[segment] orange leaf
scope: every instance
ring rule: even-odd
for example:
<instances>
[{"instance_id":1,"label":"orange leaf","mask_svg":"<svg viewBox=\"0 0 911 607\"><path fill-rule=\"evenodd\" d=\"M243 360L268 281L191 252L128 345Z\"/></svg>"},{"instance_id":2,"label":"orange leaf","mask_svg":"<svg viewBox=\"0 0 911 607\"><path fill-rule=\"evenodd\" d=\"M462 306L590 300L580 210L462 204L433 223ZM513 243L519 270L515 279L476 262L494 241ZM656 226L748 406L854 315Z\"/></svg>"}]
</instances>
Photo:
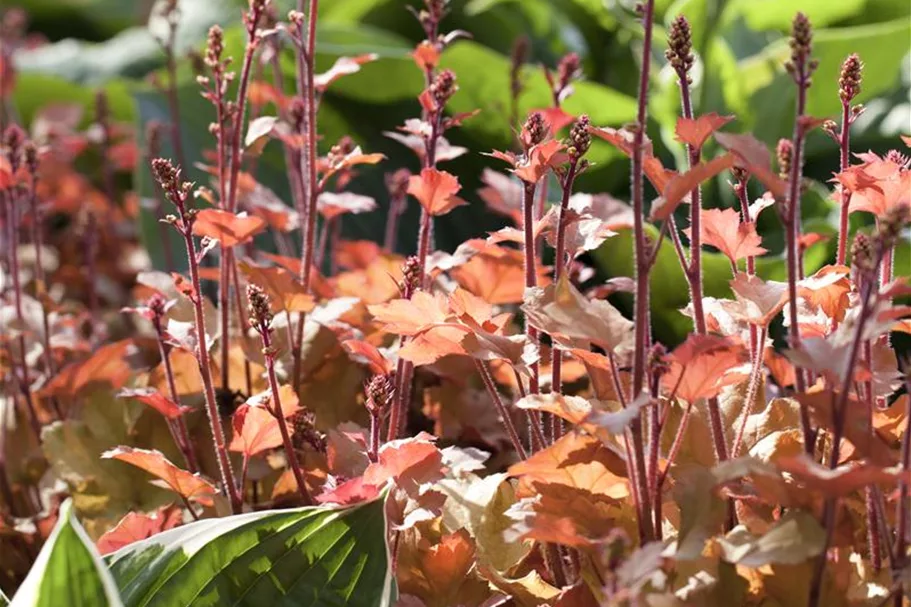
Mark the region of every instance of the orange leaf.
<instances>
[{"instance_id":1,"label":"orange leaf","mask_svg":"<svg viewBox=\"0 0 911 607\"><path fill-rule=\"evenodd\" d=\"M324 73L316 75L313 79L314 85L318 91L323 91L332 83L343 76L358 72L363 64L374 61L379 57L374 52L353 57L339 57L328 71Z\"/></svg>"},{"instance_id":2,"label":"orange leaf","mask_svg":"<svg viewBox=\"0 0 911 607\"><path fill-rule=\"evenodd\" d=\"M439 543L429 548L426 552L420 566L425 579L429 582L430 589L435 596L450 597L461 586L475 562L476 547L467 530L463 528L454 533L443 535Z\"/></svg>"},{"instance_id":3,"label":"orange leaf","mask_svg":"<svg viewBox=\"0 0 911 607\"><path fill-rule=\"evenodd\" d=\"M153 481L153 484L165 486L188 500L197 502L204 506L210 506L214 504L213 498L217 493L217 489L211 483L199 476L177 467L172 463L159 451L121 446L103 453L101 457L105 459L116 459L138 467L157 477L161 481Z\"/></svg>"},{"instance_id":4,"label":"orange leaf","mask_svg":"<svg viewBox=\"0 0 911 607\"><path fill-rule=\"evenodd\" d=\"M245 260L238 263L239 268L250 282L260 287L269 295L273 312L310 312L315 306L314 296L310 295L294 274L283 268L277 267L262 267L254 265Z\"/></svg>"},{"instance_id":5,"label":"orange leaf","mask_svg":"<svg viewBox=\"0 0 911 607\"><path fill-rule=\"evenodd\" d=\"M520 478L520 483L517 495L522 497L534 494L532 483L546 483L563 485L616 499L624 499L629 493L628 480L622 476L625 472L625 465L621 456L609 449L598 439L583 433L575 431L565 435L553 444L509 468L508 475Z\"/></svg>"},{"instance_id":6,"label":"orange leaf","mask_svg":"<svg viewBox=\"0 0 911 607\"><path fill-rule=\"evenodd\" d=\"M490 245L471 258L468 262L451 271L451 276L463 287L491 304L501 304L520 303L523 299L525 287L524 256L520 250ZM548 268L538 265L538 285L545 286L550 282L546 274Z\"/></svg>"},{"instance_id":7,"label":"orange leaf","mask_svg":"<svg viewBox=\"0 0 911 607\"><path fill-rule=\"evenodd\" d=\"M663 199L652 208L650 216L653 220L662 219L667 219L684 199L689 194L704 182L713 177L722 171L731 167L734 160L732 154L725 154L706 163L699 163L685 173L677 175L668 182L662 191Z\"/></svg>"},{"instance_id":8,"label":"orange leaf","mask_svg":"<svg viewBox=\"0 0 911 607\"><path fill-rule=\"evenodd\" d=\"M741 222L739 213L733 209L707 209L701 213L701 237L704 244L714 246L727 256L732 263L745 258L763 255L767 250L760 246L762 239L756 231L756 225L752 222ZM684 232L691 238L691 229L687 228Z\"/></svg>"},{"instance_id":9,"label":"orange leaf","mask_svg":"<svg viewBox=\"0 0 911 607\"><path fill-rule=\"evenodd\" d=\"M182 513L180 508L174 505L167 505L150 514L135 512L129 512L111 529L105 532L98 540L96 544L100 555L106 555L135 542L146 539L156 534L179 526L182 522Z\"/></svg>"},{"instance_id":10,"label":"orange leaf","mask_svg":"<svg viewBox=\"0 0 911 607\"><path fill-rule=\"evenodd\" d=\"M388 332L400 335L415 335L431 325L444 322L450 317L445 297L428 293L424 291L419 291L410 299L397 299L383 304L369 305L368 309L378 323Z\"/></svg>"},{"instance_id":11,"label":"orange leaf","mask_svg":"<svg viewBox=\"0 0 911 607\"><path fill-rule=\"evenodd\" d=\"M870 459L872 463L884 466L892 466L896 461L897 457L873 430L868 408L862 403L849 396L845 406L845 422L842 436L851 444L858 453ZM832 430L834 417L834 408L837 403L838 395L835 391L824 389L817 385L811 388L805 394L796 394L795 398L808 409L814 425Z\"/></svg>"},{"instance_id":12,"label":"orange leaf","mask_svg":"<svg viewBox=\"0 0 911 607\"><path fill-rule=\"evenodd\" d=\"M380 488L364 482L364 477L360 476L349 480L344 483L317 496L315 501L325 504L329 503L343 505L349 505L369 501L379 496Z\"/></svg>"},{"instance_id":13,"label":"orange leaf","mask_svg":"<svg viewBox=\"0 0 911 607\"><path fill-rule=\"evenodd\" d=\"M622 349L629 345L633 336L633 324L606 300L591 300L582 295L569 281L565 275L560 281L543 289L530 290L522 307L530 324L553 337L557 336L558 341L585 340L596 344L606 350Z\"/></svg>"},{"instance_id":14,"label":"orange leaf","mask_svg":"<svg viewBox=\"0 0 911 607\"><path fill-rule=\"evenodd\" d=\"M411 54L417 66L423 71L433 70L437 65L440 58L440 54L433 43L425 40L419 44Z\"/></svg>"},{"instance_id":15,"label":"orange leaf","mask_svg":"<svg viewBox=\"0 0 911 607\"><path fill-rule=\"evenodd\" d=\"M911 481L911 472L901 470L897 468L888 469L870 464L852 464L840 466L832 470L812 460L804 454L780 458L774 462L779 469L790 474L802 484L829 497L843 497L853 492L871 485L881 485L896 486L901 478L906 482Z\"/></svg>"},{"instance_id":16,"label":"orange leaf","mask_svg":"<svg viewBox=\"0 0 911 607\"><path fill-rule=\"evenodd\" d=\"M745 355L744 349L728 339L710 335L693 334L671 354L671 370L661 378L668 391L676 389L676 395L691 404L703 398L711 398L717 396L724 387L742 381L748 375L744 372L730 372L744 361Z\"/></svg>"},{"instance_id":17,"label":"orange leaf","mask_svg":"<svg viewBox=\"0 0 911 607\"><path fill-rule=\"evenodd\" d=\"M234 413L232 417L233 437L229 446L230 451L243 453L245 457L252 457L264 451L279 447L284 443L277 420L269 411L262 407L244 403ZM289 432L293 432L293 427L289 427Z\"/></svg>"},{"instance_id":18,"label":"orange leaf","mask_svg":"<svg viewBox=\"0 0 911 607\"><path fill-rule=\"evenodd\" d=\"M118 392L118 397L123 398L131 398L137 400L154 409L163 415L168 419L176 419L192 409L191 408L179 405L170 399L164 396L160 391L153 389L145 389L129 390L125 389Z\"/></svg>"},{"instance_id":19,"label":"orange leaf","mask_svg":"<svg viewBox=\"0 0 911 607\"><path fill-rule=\"evenodd\" d=\"M830 318L839 321L843 320L850 303L849 295L852 289L850 278L850 270L847 266L827 265L819 270L812 276L800 281L798 285L798 295L815 306L819 308Z\"/></svg>"},{"instance_id":20,"label":"orange leaf","mask_svg":"<svg viewBox=\"0 0 911 607\"><path fill-rule=\"evenodd\" d=\"M342 342L342 346L352 359L356 362L367 365L371 372L375 374L387 374L394 369L394 365L387 359L383 355L373 344L360 340L350 339Z\"/></svg>"},{"instance_id":21,"label":"orange leaf","mask_svg":"<svg viewBox=\"0 0 911 607\"><path fill-rule=\"evenodd\" d=\"M695 149L701 148L709 136L728 123L734 120L734 116L722 116L712 112L693 119L680 117L677 122L675 131L677 140L690 146Z\"/></svg>"},{"instance_id":22,"label":"orange leaf","mask_svg":"<svg viewBox=\"0 0 911 607\"><path fill-rule=\"evenodd\" d=\"M127 339L102 346L87 359L83 361L70 364L59 371L50 382L41 389L40 394L44 396L56 396L70 398L75 396L87 387L96 383L106 384L115 389L121 388L134 373L129 363L129 356L136 349L132 340Z\"/></svg>"},{"instance_id":23,"label":"orange leaf","mask_svg":"<svg viewBox=\"0 0 911 607\"><path fill-rule=\"evenodd\" d=\"M514 174L527 183L536 183L542 179L549 168L565 161L565 155L561 153L564 147L562 143L554 138L543 143L533 146L529 152L527 160L514 170Z\"/></svg>"},{"instance_id":24,"label":"orange leaf","mask_svg":"<svg viewBox=\"0 0 911 607\"><path fill-rule=\"evenodd\" d=\"M193 234L202 237L208 237L218 241L224 249L251 241L254 235L264 230L267 225L262 218L254 216L238 215L218 209L204 209L199 211L193 224Z\"/></svg>"},{"instance_id":25,"label":"orange leaf","mask_svg":"<svg viewBox=\"0 0 911 607\"><path fill-rule=\"evenodd\" d=\"M716 141L723 147L733 153L738 159L736 165L746 169L764 184L769 191L777 198L783 198L787 195L788 184L775 173L771 169L770 155L767 147L751 135L716 132L714 136Z\"/></svg>"},{"instance_id":26,"label":"orange leaf","mask_svg":"<svg viewBox=\"0 0 911 607\"><path fill-rule=\"evenodd\" d=\"M739 272L729 284L742 310L741 315L742 320L763 326L767 325L782 309L788 300L788 287L786 283L771 281L764 281L758 277Z\"/></svg>"},{"instance_id":27,"label":"orange leaf","mask_svg":"<svg viewBox=\"0 0 911 607\"><path fill-rule=\"evenodd\" d=\"M428 214L435 216L444 215L459 206L466 204L465 201L455 195L460 191L461 187L457 178L450 173L432 168L424 168L419 175L412 175L409 179L407 192L416 198Z\"/></svg>"},{"instance_id":28,"label":"orange leaf","mask_svg":"<svg viewBox=\"0 0 911 607\"><path fill-rule=\"evenodd\" d=\"M417 437L388 442L380 448L377 462L370 464L363 475L364 483L380 488L391 478L398 486L407 490L415 489L421 485L438 480L442 477L442 454L436 446L424 437L429 436L424 434Z\"/></svg>"}]
</instances>

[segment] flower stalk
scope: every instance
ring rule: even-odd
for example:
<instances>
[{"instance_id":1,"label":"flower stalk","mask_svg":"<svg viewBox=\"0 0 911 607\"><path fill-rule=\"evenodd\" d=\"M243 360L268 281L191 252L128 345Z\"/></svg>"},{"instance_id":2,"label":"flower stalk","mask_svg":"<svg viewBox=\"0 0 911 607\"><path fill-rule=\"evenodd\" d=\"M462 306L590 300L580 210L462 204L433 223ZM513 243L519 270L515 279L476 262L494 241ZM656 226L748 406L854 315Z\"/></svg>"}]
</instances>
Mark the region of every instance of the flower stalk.
<instances>
[{"instance_id":1,"label":"flower stalk","mask_svg":"<svg viewBox=\"0 0 911 607\"><path fill-rule=\"evenodd\" d=\"M193 236L192 229L196 211L187 207L193 186L190 182L180 182L180 170L174 167L169 160L159 158L152 161L153 173L170 201L178 211L178 216L169 215L165 221L173 225L184 240L188 261L190 276L190 283L187 294L194 308L194 318L196 333L196 356L200 373L204 388L206 411L212 435L220 476L234 513L241 512L242 500L236 485L219 414L210 364L207 342L202 292L200 286L197 248Z\"/></svg>"}]
</instances>

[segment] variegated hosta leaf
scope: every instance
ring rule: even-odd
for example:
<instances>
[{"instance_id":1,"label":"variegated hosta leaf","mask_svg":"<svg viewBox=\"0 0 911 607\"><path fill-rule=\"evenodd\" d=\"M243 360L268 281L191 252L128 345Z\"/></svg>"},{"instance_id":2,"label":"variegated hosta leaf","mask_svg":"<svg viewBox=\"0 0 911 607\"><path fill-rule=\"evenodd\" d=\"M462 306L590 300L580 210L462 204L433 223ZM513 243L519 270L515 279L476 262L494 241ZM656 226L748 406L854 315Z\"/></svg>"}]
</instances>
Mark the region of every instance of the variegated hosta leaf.
<instances>
[{"instance_id":1,"label":"variegated hosta leaf","mask_svg":"<svg viewBox=\"0 0 911 607\"><path fill-rule=\"evenodd\" d=\"M130 545L105 558L127 606L264 605L387 607L395 602L396 592L386 540L386 522L383 498L345 509L321 507L257 512L195 522Z\"/></svg>"},{"instance_id":2,"label":"variegated hosta leaf","mask_svg":"<svg viewBox=\"0 0 911 607\"><path fill-rule=\"evenodd\" d=\"M72 500L68 500L60 506L58 521L22 585L13 597L10 607L52 607L64 605L75 607L118 607L123 605L113 579L90 539L72 512ZM0 597L0 605L7 605L7 597Z\"/></svg>"}]
</instances>

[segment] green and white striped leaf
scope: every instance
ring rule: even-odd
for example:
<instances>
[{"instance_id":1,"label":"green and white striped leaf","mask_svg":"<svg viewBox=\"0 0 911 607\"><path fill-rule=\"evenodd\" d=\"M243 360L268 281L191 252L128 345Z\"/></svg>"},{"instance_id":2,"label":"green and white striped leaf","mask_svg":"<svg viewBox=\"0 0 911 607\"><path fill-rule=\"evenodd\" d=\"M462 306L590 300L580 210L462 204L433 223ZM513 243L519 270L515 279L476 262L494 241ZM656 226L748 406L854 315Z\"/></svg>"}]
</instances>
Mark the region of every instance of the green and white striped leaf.
<instances>
[{"instance_id":1,"label":"green and white striped leaf","mask_svg":"<svg viewBox=\"0 0 911 607\"><path fill-rule=\"evenodd\" d=\"M130 545L105 557L127 607L149 606L164 607L201 605L314 606L385 607L394 604L396 593L387 546L384 499L342 509L323 507L257 512L195 522Z\"/></svg>"},{"instance_id":2,"label":"green and white striped leaf","mask_svg":"<svg viewBox=\"0 0 911 607\"><path fill-rule=\"evenodd\" d=\"M30 572L10 603L10 607L54 607L64 605L71 607L119 607L123 605L113 580L100 556L85 531L72 512L72 500L68 500L61 505L58 522L41 551ZM4 599L0 604L6 604Z\"/></svg>"}]
</instances>

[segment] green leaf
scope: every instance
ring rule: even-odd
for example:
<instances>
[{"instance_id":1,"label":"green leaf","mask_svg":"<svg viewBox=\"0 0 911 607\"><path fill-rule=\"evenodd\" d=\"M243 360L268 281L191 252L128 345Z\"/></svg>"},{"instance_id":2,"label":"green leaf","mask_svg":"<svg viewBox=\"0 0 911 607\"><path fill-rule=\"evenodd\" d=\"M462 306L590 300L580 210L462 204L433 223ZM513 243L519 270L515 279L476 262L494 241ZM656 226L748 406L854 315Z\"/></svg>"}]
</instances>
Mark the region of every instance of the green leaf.
<instances>
[{"instance_id":1,"label":"green leaf","mask_svg":"<svg viewBox=\"0 0 911 607\"><path fill-rule=\"evenodd\" d=\"M2 590L0 590L0 607L5 607L10 604L8 603L10 602L8 598Z\"/></svg>"},{"instance_id":2,"label":"green leaf","mask_svg":"<svg viewBox=\"0 0 911 607\"><path fill-rule=\"evenodd\" d=\"M838 79L842 62L850 53L859 51L865 66L862 91L854 103L864 103L893 89L900 82L900 69L905 53L895 49L905 49L911 30L911 21L903 18L887 22L847 28L817 30L814 35L814 57L819 60L819 68L813 75L813 84L808 93L807 114L818 117L834 117L840 110L840 100L838 96ZM750 97L750 112L740 117L748 130L754 130L758 124L763 126L758 136L767 142L773 142L780 137L789 135L793 121L793 102L795 87L783 68L790 54L787 39L781 39L767 47L760 53L739 63L740 79L746 87L745 93Z\"/></svg>"},{"instance_id":3,"label":"green leaf","mask_svg":"<svg viewBox=\"0 0 911 607\"><path fill-rule=\"evenodd\" d=\"M789 32L796 11L799 10L808 16L815 27L824 27L861 13L867 0L802 0L798 4L791 0L764 0L760 2L753 0L735 0L728 8L727 13L732 16L739 14L743 16L751 28L758 30L776 29Z\"/></svg>"},{"instance_id":4,"label":"green leaf","mask_svg":"<svg viewBox=\"0 0 911 607\"><path fill-rule=\"evenodd\" d=\"M73 514L72 500L68 500L60 506L58 522L42 549L30 572L10 603L11 607L53 607L64 605L71 607L115 607L123 605L111 576L86 533Z\"/></svg>"},{"instance_id":5,"label":"green leaf","mask_svg":"<svg viewBox=\"0 0 911 607\"><path fill-rule=\"evenodd\" d=\"M105 558L128 606L211 605L215 604L377 607L393 605L396 593L386 541L387 526L383 498L345 509L323 507L249 513L223 518L202 520L130 545Z\"/></svg>"}]
</instances>

